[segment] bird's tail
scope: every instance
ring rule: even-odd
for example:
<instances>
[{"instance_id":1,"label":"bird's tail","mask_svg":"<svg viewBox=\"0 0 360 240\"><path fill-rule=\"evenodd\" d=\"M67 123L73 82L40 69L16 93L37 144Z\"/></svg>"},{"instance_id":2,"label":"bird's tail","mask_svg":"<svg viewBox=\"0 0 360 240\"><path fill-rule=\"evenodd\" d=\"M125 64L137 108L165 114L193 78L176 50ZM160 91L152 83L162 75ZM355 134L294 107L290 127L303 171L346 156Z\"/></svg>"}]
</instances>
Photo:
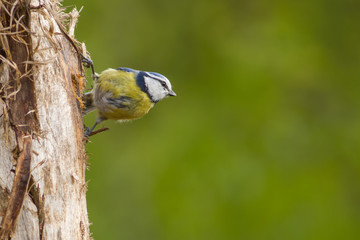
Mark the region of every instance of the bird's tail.
<instances>
[{"instance_id":1,"label":"bird's tail","mask_svg":"<svg viewBox=\"0 0 360 240\"><path fill-rule=\"evenodd\" d=\"M82 110L82 115L84 116L91 112L95 110L95 107L93 97L93 93L91 90L90 92L84 93L82 97L82 100L84 104L84 108Z\"/></svg>"}]
</instances>

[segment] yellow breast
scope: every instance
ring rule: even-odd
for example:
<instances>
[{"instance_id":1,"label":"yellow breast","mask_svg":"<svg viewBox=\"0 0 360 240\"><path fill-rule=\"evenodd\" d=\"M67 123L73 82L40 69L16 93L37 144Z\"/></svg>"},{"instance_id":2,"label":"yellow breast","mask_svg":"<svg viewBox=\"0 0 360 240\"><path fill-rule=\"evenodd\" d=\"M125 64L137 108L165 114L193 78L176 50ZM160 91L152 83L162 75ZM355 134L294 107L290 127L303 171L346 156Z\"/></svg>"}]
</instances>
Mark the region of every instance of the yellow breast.
<instances>
[{"instance_id":1,"label":"yellow breast","mask_svg":"<svg viewBox=\"0 0 360 240\"><path fill-rule=\"evenodd\" d=\"M94 95L94 103L98 110L101 117L108 119L122 120L139 118L145 115L154 105L146 93L142 91L136 83L134 73L126 72L120 70L108 69L101 73L96 83Z\"/></svg>"}]
</instances>

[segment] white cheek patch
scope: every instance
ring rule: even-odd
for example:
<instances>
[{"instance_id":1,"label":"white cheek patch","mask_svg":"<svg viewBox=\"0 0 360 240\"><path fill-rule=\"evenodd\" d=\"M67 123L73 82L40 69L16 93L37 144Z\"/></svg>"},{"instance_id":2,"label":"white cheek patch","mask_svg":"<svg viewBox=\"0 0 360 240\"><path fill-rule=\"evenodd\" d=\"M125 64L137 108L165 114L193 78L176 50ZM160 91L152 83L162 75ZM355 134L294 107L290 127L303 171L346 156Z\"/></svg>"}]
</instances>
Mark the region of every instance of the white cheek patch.
<instances>
[{"instance_id":1,"label":"white cheek patch","mask_svg":"<svg viewBox=\"0 0 360 240\"><path fill-rule=\"evenodd\" d=\"M150 96L152 97L152 100L156 102L161 100L162 99L167 96L167 92L164 89L159 81L145 76L144 80Z\"/></svg>"}]
</instances>

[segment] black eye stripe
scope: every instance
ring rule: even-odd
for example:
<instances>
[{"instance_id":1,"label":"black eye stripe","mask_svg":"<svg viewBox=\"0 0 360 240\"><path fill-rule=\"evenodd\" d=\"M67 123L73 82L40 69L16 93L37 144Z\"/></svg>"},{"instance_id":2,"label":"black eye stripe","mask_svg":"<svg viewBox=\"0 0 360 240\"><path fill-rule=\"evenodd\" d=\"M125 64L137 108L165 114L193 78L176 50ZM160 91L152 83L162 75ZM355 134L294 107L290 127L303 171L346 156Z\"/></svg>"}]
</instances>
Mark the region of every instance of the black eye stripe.
<instances>
[{"instance_id":1,"label":"black eye stripe","mask_svg":"<svg viewBox=\"0 0 360 240\"><path fill-rule=\"evenodd\" d=\"M160 81L160 82L162 86L163 87L167 89L168 90L170 90L169 87L166 82Z\"/></svg>"}]
</instances>

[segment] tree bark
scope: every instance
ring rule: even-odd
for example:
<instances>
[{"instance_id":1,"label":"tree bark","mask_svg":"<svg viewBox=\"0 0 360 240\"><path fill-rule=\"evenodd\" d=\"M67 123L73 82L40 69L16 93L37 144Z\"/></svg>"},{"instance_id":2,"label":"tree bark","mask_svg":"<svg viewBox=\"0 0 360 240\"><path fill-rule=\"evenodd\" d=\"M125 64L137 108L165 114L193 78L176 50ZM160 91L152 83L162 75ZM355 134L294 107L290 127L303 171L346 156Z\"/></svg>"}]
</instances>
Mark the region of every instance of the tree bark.
<instances>
[{"instance_id":1,"label":"tree bark","mask_svg":"<svg viewBox=\"0 0 360 240\"><path fill-rule=\"evenodd\" d=\"M80 99L84 84L82 67L79 54L81 49L85 52L84 47L80 47L72 37L78 13L75 9L71 14L65 14L57 1L43 0L1 0L0 5L0 169L0 212L1 220L0 239L32 239L90 239L86 200L87 186L85 180L86 160ZM68 33L62 23L69 20Z\"/></svg>"}]
</instances>

